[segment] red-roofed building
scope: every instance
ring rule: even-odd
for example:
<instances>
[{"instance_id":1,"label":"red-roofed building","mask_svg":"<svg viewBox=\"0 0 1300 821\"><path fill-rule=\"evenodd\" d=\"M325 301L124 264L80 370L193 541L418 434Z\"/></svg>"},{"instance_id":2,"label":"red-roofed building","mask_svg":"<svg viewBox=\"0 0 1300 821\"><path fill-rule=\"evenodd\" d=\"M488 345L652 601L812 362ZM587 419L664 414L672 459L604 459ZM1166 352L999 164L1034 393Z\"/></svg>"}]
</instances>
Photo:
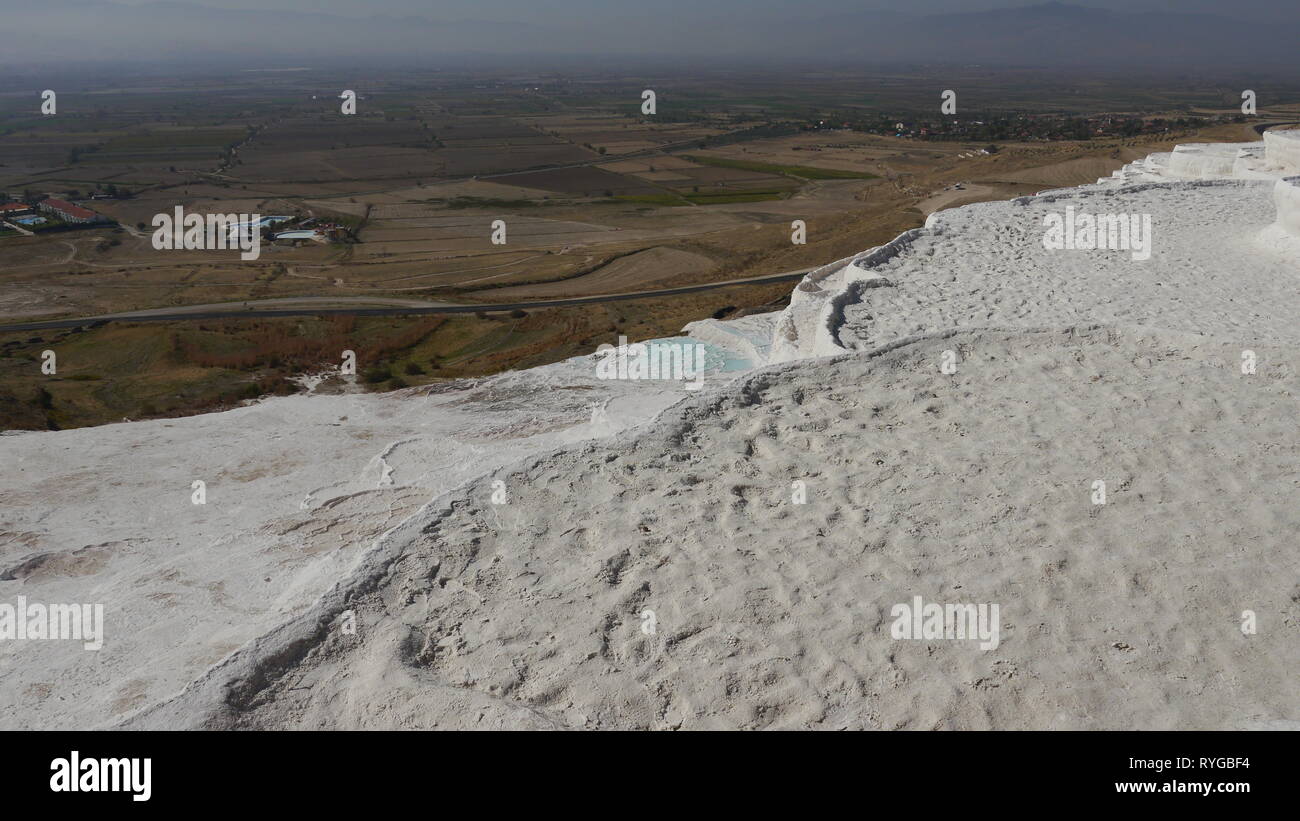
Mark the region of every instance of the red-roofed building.
<instances>
[{"instance_id":1,"label":"red-roofed building","mask_svg":"<svg viewBox=\"0 0 1300 821\"><path fill-rule=\"evenodd\" d=\"M7 203L0 206L0 219L19 216L32 213L32 208L26 204L16 203Z\"/></svg>"},{"instance_id":2,"label":"red-roofed building","mask_svg":"<svg viewBox=\"0 0 1300 821\"><path fill-rule=\"evenodd\" d=\"M57 199L50 198L38 203L39 210L52 214L69 223L81 224L105 221L104 217L91 210Z\"/></svg>"}]
</instances>

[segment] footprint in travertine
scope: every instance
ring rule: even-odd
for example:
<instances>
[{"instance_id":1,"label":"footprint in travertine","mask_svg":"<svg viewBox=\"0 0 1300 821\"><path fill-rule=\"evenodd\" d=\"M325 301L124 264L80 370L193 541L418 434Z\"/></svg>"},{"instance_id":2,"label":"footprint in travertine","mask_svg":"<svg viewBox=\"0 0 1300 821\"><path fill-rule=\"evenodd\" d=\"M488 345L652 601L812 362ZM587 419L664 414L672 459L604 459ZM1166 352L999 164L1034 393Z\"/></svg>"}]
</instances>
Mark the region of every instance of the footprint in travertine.
<instances>
[{"instance_id":1,"label":"footprint in travertine","mask_svg":"<svg viewBox=\"0 0 1300 821\"><path fill-rule=\"evenodd\" d=\"M68 552L49 551L23 557L14 564L0 571L0 581L23 580L40 581L63 577L72 577L92 575L102 570L118 552L128 545L123 540L95 545L90 545Z\"/></svg>"},{"instance_id":2,"label":"footprint in travertine","mask_svg":"<svg viewBox=\"0 0 1300 821\"><path fill-rule=\"evenodd\" d=\"M139 707L145 702L147 689L147 682L137 679L125 683L115 693L111 708L114 715L121 715L129 712Z\"/></svg>"}]
</instances>

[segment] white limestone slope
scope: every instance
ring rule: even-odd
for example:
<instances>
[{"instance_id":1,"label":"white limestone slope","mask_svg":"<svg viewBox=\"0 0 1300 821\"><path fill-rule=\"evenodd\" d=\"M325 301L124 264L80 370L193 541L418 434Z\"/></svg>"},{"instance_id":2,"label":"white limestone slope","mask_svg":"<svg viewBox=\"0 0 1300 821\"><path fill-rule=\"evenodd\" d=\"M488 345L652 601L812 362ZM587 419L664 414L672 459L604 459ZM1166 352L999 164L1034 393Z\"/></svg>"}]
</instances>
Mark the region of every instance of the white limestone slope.
<instances>
[{"instance_id":1,"label":"white limestone slope","mask_svg":"<svg viewBox=\"0 0 1300 821\"><path fill-rule=\"evenodd\" d=\"M0 728L75 728L109 724L178 693L186 684L255 638L307 610L390 532L431 500L477 477L536 452L631 429L688 394L682 382L598 380L592 356L530 370L383 395L303 395L268 399L227 412L54 432L7 432L0 440L0 603L103 603L106 624L104 649L87 652L79 641L0 641ZM707 383L734 377L717 366L745 364L745 351L709 343ZM192 484L205 483L205 504L194 504Z\"/></svg>"},{"instance_id":2,"label":"white limestone slope","mask_svg":"<svg viewBox=\"0 0 1300 821\"><path fill-rule=\"evenodd\" d=\"M1095 184L994 203L982 203L932 214L923 228L904 233L889 243L819 269L804 277L776 325L770 361L786 361L867 349L914 334L965 326L1097 322L1130 322L1201 333L1225 332L1260 341L1293 339L1298 332L1294 317L1300 316L1300 249L1295 241L1299 131L1266 132L1267 142L1246 146L1223 144L1188 146L1134 163ZM1050 250L1044 247L1044 219L1069 208L1082 213L1151 215L1153 248L1150 260L1135 260L1130 252Z\"/></svg>"},{"instance_id":3,"label":"white limestone slope","mask_svg":"<svg viewBox=\"0 0 1300 821\"><path fill-rule=\"evenodd\" d=\"M135 716L128 726L282 729L1224 729L1283 726L1300 718L1300 651L1294 537L1300 526L1300 431L1295 412L1300 387L1291 368L1300 346L1271 346L1253 379L1239 373L1239 343L1127 326L954 331L912 338L870 352L770 366L671 407L633 437L599 440L535 456L448 494L409 521L310 611L228 659L176 699ZM917 597L944 603L996 603L1000 609L999 645L982 651L970 640L898 640L891 632L895 606ZM948 348L965 352L957 373L942 376L935 365ZM513 490L509 507L487 501L496 480ZM1088 498L1098 476L1110 485L1104 507ZM1244 609L1258 614L1258 634L1241 634ZM355 635L340 628L344 611L355 613Z\"/></svg>"}]
</instances>

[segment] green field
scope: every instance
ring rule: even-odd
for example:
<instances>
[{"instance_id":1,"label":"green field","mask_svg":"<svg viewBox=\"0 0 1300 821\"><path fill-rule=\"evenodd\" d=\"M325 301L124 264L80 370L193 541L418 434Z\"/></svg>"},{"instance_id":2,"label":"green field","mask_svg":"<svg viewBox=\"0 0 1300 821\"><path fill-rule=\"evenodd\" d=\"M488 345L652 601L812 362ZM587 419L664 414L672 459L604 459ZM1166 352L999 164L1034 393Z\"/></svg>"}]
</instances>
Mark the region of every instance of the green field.
<instances>
[{"instance_id":1,"label":"green field","mask_svg":"<svg viewBox=\"0 0 1300 821\"><path fill-rule=\"evenodd\" d=\"M663 194L631 195L616 196L612 199L616 201L659 206L684 206L690 204L685 201L691 197L684 198L670 192Z\"/></svg>"},{"instance_id":2,"label":"green field","mask_svg":"<svg viewBox=\"0 0 1300 821\"><path fill-rule=\"evenodd\" d=\"M757 191L753 190L743 191L733 191L693 193L681 195L687 200L697 205L748 203L782 199L789 195L791 191L765 190Z\"/></svg>"},{"instance_id":3,"label":"green field","mask_svg":"<svg viewBox=\"0 0 1300 821\"><path fill-rule=\"evenodd\" d=\"M681 155L686 159L703 165L740 170L784 175L809 180L876 179L877 175L869 173L826 169L794 165L783 165L696 155Z\"/></svg>"}]
</instances>

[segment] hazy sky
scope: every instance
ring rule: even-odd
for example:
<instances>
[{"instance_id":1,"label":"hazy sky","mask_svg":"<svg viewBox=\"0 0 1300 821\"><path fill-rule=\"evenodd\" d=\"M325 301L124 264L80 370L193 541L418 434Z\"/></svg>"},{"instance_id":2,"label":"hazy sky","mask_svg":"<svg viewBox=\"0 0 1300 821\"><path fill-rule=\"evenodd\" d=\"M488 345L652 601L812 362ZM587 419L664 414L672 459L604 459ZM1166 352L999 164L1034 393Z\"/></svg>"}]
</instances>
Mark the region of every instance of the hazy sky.
<instances>
[{"instance_id":1,"label":"hazy sky","mask_svg":"<svg viewBox=\"0 0 1300 821\"><path fill-rule=\"evenodd\" d=\"M556 24L573 17L626 18L636 19L660 16L709 17L770 12L782 16L798 13L813 15L880 9L916 12L970 11L1042 4L1042 0L359 0L205 0L197 5L229 8L314 10L349 16L367 16L376 14L415 15L438 19L516 20ZM1070 0L1073 5L1129 11L1173 11L1220 14L1253 20L1300 23L1300 0ZM116 0L137 5L154 0ZM188 0L169 0L183 4Z\"/></svg>"},{"instance_id":2,"label":"hazy sky","mask_svg":"<svg viewBox=\"0 0 1300 821\"><path fill-rule=\"evenodd\" d=\"M1292 72L1300 39L1300 0L1077 0L1066 7L1019 14L1014 8L1046 5L1032 0L201 0L0 0L0 65L30 65L78 61L193 61L324 63L352 59L441 62L454 58L462 65L488 59L522 62L538 57L574 61L647 59L725 61L764 65L810 61L828 65L924 63L1041 66L1157 67L1176 70L1228 67ZM1155 12L1154 16L1135 21L1116 20L1111 12Z\"/></svg>"}]
</instances>

